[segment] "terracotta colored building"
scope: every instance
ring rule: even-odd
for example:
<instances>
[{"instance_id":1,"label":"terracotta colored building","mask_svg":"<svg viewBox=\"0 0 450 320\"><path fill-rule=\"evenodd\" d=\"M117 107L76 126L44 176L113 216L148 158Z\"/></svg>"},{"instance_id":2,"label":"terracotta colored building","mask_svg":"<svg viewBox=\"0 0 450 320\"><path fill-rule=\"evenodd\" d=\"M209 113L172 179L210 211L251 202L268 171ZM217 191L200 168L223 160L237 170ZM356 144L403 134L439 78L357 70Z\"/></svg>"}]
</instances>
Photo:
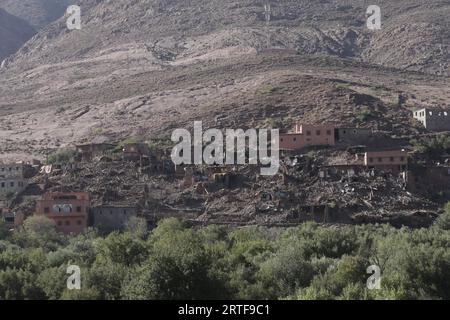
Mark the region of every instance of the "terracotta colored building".
<instances>
[{"instance_id":1,"label":"terracotta colored building","mask_svg":"<svg viewBox=\"0 0 450 320\"><path fill-rule=\"evenodd\" d=\"M393 150L389 151L370 151L365 153L364 158L364 164L369 167L373 167L391 169L396 169L402 171L407 169L408 161L408 154L406 150Z\"/></svg>"},{"instance_id":2,"label":"terracotta colored building","mask_svg":"<svg viewBox=\"0 0 450 320\"><path fill-rule=\"evenodd\" d=\"M48 193L44 194L41 200L38 200L36 210L36 214L45 216L55 221L57 231L66 234L78 234L84 232L88 225L88 218L90 202L89 195L88 193L81 192L79 193Z\"/></svg>"},{"instance_id":3,"label":"terracotta colored building","mask_svg":"<svg viewBox=\"0 0 450 320\"><path fill-rule=\"evenodd\" d=\"M335 135L335 126L327 124L323 125L303 125L297 124L294 128L294 132L285 134L280 134L280 149L285 150L298 150L308 146L333 146L336 144Z\"/></svg>"}]
</instances>

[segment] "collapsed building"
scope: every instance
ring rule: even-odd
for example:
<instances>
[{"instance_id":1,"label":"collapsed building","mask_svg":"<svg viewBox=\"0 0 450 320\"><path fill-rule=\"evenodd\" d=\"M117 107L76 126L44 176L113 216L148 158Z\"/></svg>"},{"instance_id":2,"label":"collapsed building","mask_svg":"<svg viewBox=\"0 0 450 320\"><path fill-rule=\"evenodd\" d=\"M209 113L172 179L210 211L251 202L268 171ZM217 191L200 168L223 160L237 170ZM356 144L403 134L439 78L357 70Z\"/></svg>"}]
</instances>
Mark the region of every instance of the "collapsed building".
<instances>
[{"instance_id":1,"label":"collapsed building","mask_svg":"<svg viewBox=\"0 0 450 320\"><path fill-rule=\"evenodd\" d=\"M105 143L98 143L94 144L95 143L91 144L77 145L76 148L77 153L74 159L80 162L85 162L92 161L94 158L103 156L108 152L112 151L115 147L113 144Z\"/></svg>"}]
</instances>

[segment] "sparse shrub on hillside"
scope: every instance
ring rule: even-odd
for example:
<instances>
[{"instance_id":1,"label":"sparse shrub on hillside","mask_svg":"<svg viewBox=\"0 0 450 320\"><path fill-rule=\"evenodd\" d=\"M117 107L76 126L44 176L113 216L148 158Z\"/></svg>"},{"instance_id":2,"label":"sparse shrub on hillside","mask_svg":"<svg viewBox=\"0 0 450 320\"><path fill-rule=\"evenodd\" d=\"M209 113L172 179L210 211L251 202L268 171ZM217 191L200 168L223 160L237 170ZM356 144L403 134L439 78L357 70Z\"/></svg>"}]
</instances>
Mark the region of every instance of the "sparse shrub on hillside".
<instances>
[{"instance_id":1,"label":"sparse shrub on hillside","mask_svg":"<svg viewBox=\"0 0 450 320\"><path fill-rule=\"evenodd\" d=\"M434 226L444 230L450 230L450 202L448 202L444 209L444 213L438 217L434 224Z\"/></svg>"},{"instance_id":2,"label":"sparse shrub on hillside","mask_svg":"<svg viewBox=\"0 0 450 320\"><path fill-rule=\"evenodd\" d=\"M76 155L77 153L75 149L71 148L63 148L49 155L46 162L48 164L54 164L68 162L73 159Z\"/></svg>"},{"instance_id":3,"label":"sparse shrub on hillside","mask_svg":"<svg viewBox=\"0 0 450 320\"><path fill-rule=\"evenodd\" d=\"M427 137L419 139L415 139L411 141L411 144L421 153L426 155L432 159L438 160L444 153L450 152L450 134L440 134L432 137Z\"/></svg>"},{"instance_id":4,"label":"sparse shrub on hillside","mask_svg":"<svg viewBox=\"0 0 450 320\"><path fill-rule=\"evenodd\" d=\"M264 86L258 90L259 93L265 95L269 95L275 92L276 90L276 88L269 84Z\"/></svg>"},{"instance_id":5,"label":"sparse shrub on hillside","mask_svg":"<svg viewBox=\"0 0 450 320\"><path fill-rule=\"evenodd\" d=\"M373 113L371 111L368 107L364 107L357 116L357 118L360 122L364 122L368 121L372 116L373 118Z\"/></svg>"}]
</instances>

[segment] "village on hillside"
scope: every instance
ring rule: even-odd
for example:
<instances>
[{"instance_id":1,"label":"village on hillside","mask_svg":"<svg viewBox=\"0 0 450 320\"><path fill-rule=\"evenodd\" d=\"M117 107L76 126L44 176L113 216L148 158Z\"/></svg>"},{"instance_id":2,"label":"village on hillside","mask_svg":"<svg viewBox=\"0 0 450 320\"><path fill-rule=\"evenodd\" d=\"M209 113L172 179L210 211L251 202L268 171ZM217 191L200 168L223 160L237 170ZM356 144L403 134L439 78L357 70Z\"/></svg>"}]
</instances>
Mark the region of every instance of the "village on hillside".
<instances>
[{"instance_id":1,"label":"village on hillside","mask_svg":"<svg viewBox=\"0 0 450 320\"><path fill-rule=\"evenodd\" d=\"M291 131L280 134L280 171L275 177L262 177L255 165L174 165L170 156L170 146L134 140L112 143L85 144L59 150L48 156L45 162L34 160L25 162L0 164L0 215L11 231L20 226L27 217L35 215L45 216L54 221L57 231L66 234L79 234L91 227L104 234L123 229L135 218L145 219L150 227L155 226L159 219L170 217L182 217L200 225L219 224L234 226L248 225L283 226L295 225L309 220L327 224L342 223L390 223L395 226L421 227L430 225L446 202L450 200L450 135L449 109L415 109L411 116L425 128L426 133L413 137L392 137L390 133L357 127L342 127L331 124L309 124L298 122Z\"/></svg>"}]
</instances>

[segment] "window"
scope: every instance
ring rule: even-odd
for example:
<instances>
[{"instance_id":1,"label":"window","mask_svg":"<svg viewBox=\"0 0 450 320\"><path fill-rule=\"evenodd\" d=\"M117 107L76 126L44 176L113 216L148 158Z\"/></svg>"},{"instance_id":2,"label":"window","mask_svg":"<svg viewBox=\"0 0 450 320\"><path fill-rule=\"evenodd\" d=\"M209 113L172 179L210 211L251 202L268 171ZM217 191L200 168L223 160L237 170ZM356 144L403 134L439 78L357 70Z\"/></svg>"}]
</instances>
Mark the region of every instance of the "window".
<instances>
[{"instance_id":1,"label":"window","mask_svg":"<svg viewBox=\"0 0 450 320\"><path fill-rule=\"evenodd\" d=\"M393 162L394 162L394 157L390 157L390 161Z\"/></svg>"},{"instance_id":2,"label":"window","mask_svg":"<svg viewBox=\"0 0 450 320\"><path fill-rule=\"evenodd\" d=\"M381 162L379 163L383 162L383 160L380 156L380 158L378 158L378 162Z\"/></svg>"},{"instance_id":3,"label":"window","mask_svg":"<svg viewBox=\"0 0 450 320\"><path fill-rule=\"evenodd\" d=\"M70 221L68 220L66 220L65 223L66 226L70 226Z\"/></svg>"},{"instance_id":4,"label":"window","mask_svg":"<svg viewBox=\"0 0 450 320\"><path fill-rule=\"evenodd\" d=\"M82 207L81 206L77 206L76 209L77 212L81 212L82 211Z\"/></svg>"},{"instance_id":5,"label":"window","mask_svg":"<svg viewBox=\"0 0 450 320\"><path fill-rule=\"evenodd\" d=\"M327 130L326 134L330 136L331 134L331 130Z\"/></svg>"},{"instance_id":6,"label":"window","mask_svg":"<svg viewBox=\"0 0 450 320\"><path fill-rule=\"evenodd\" d=\"M297 138L293 138L294 143L296 140L297 142Z\"/></svg>"},{"instance_id":7,"label":"window","mask_svg":"<svg viewBox=\"0 0 450 320\"><path fill-rule=\"evenodd\" d=\"M80 220L78 220L77 223L78 226L81 226L82 225L82 221Z\"/></svg>"},{"instance_id":8,"label":"window","mask_svg":"<svg viewBox=\"0 0 450 320\"><path fill-rule=\"evenodd\" d=\"M2 188L5 188L5 182L2 182L1 185Z\"/></svg>"},{"instance_id":9,"label":"window","mask_svg":"<svg viewBox=\"0 0 450 320\"><path fill-rule=\"evenodd\" d=\"M401 157L400 160L403 162L405 159L405 157Z\"/></svg>"},{"instance_id":10,"label":"window","mask_svg":"<svg viewBox=\"0 0 450 320\"><path fill-rule=\"evenodd\" d=\"M10 182L10 187L14 187L15 183L14 185L14 182Z\"/></svg>"},{"instance_id":11,"label":"window","mask_svg":"<svg viewBox=\"0 0 450 320\"><path fill-rule=\"evenodd\" d=\"M124 215L127 215L127 211L125 209L123 212Z\"/></svg>"},{"instance_id":12,"label":"window","mask_svg":"<svg viewBox=\"0 0 450 320\"><path fill-rule=\"evenodd\" d=\"M16 167L16 171L19 171L19 167Z\"/></svg>"},{"instance_id":13,"label":"window","mask_svg":"<svg viewBox=\"0 0 450 320\"><path fill-rule=\"evenodd\" d=\"M283 142L283 138L281 138L280 141Z\"/></svg>"},{"instance_id":14,"label":"window","mask_svg":"<svg viewBox=\"0 0 450 320\"><path fill-rule=\"evenodd\" d=\"M321 130L316 130L316 135L321 135Z\"/></svg>"},{"instance_id":15,"label":"window","mask_svg":"<svg viewBox=\"0 0 450 320\"><path fill-rule=\"evenodd\" d=\"M49 213L50 211L49 207L45 207L44 209L44 213Z\"/></svg>"},{"instance_id":16,"label":"window","mask_svg":"<svg viewBox=\"0 0 450 320\"><path fill-rule=\"evenodd\" d=\"M57 224L58 226L62 226L62 221L58 221Z\"/></svg>"},{"instance_id":17,"label":"window","mask_svg":"<svg viewBox=\"0 0 450 320\"><path fill-rule=\"evenodd\" d=\"M373 163L374 158L373 160L373 158L369 158L369 162L372 163Z\"/></svg>"},{"instance_id":18,"label":"window","mask_svg":"<svg viewBox=\"0 0 450 320\"><path fill-rule=\"evenodd\" d=\"M10 173L12 170L12 168L10 166L9 169Z\"/></svg>"},{"instance_id":19,"label":"window","mask_svg":"<svg viewBox=\"0 0 450 320\"><path fill-rule=\"evenodd\" d=\"M308 130L306 133L307 136L311 136L311 131Z\"/></svg>"}]
</instances>

